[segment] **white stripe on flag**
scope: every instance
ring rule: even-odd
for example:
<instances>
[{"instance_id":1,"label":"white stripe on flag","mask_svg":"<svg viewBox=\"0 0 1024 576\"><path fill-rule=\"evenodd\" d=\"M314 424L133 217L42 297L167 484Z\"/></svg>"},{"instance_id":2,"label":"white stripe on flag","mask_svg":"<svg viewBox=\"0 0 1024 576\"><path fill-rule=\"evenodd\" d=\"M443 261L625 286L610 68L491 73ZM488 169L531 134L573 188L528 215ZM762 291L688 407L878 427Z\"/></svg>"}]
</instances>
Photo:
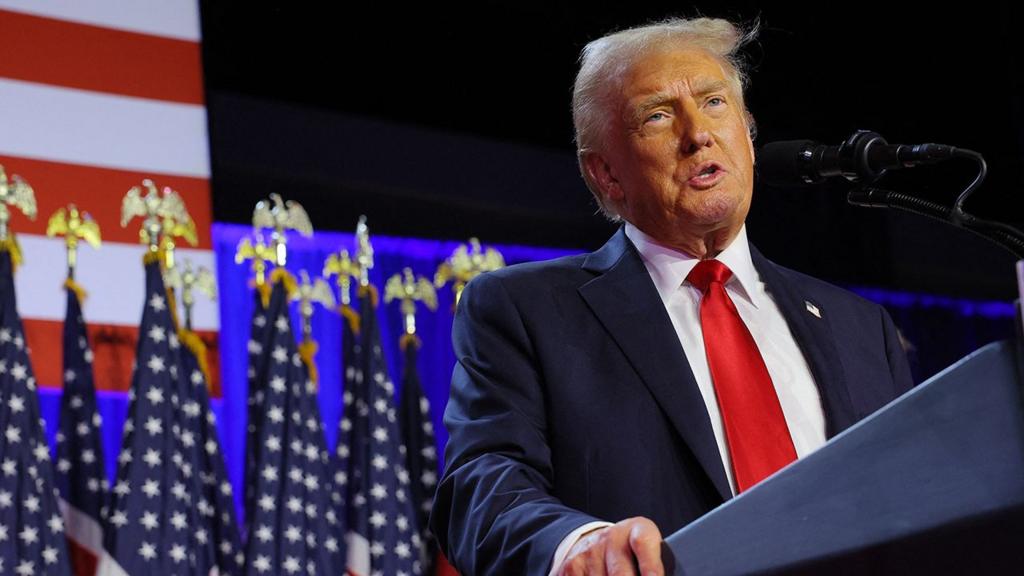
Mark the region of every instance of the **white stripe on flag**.
<instances>
[{"instance_id":1,"label":"white stripe on flag","mask_svg":"<svg viewBox=\"0 0 1024 576\"><path fill-rule=\"evenodd\" d=\"M0 78L0 124L3 128L3 137L0 141L0 154L161 174L208 178L210 174L206 113L203 106L127 97ZM66 191L70 194L89 191Z\"/></svg>"},{"instance_id":2,"label":"white stripe on flag","mask_svg":"<svg viewBox=\"0 0 1024 576\"><path fill-rule=\"evenodd\" d=\"M199 2L185 0L0 0L0 8L68 21L77 22L98 26L198 42L200 38Z\"/></svg>"},{"instance_id":3,"label":"white stripe on flag","mask_svg":"<svg viewBox=\"0 0 1024 576\"><path fill-rule=\"evenodd\" d=\"M103 533L100 524L93 518L70 505L61 498L58 503L65 522L65 533L67 537L95 556L98 560L95 576L128 576L121 566L107 553L103 546Z\"/></svg>"},{"instance_id":4,"label":"white stripe on flag","mask_svg":"<svg viewBox=\"0 0 1024 576\"><path fill-rule=\"evenodd\" d=\"M144 305L144 288L145 278L142 259L147 247L120 243L104 243L98 251L83 244L79 245L75 280L84 287L88 294L83 306L83 316L88 323L138 326ZM62 287L66 274L64 240L27 234L17 236L25 260L15 274L16 291L19 295L18 308L23 318L64 321L66 298ZM197 293L193 310L193 329L216 331L219 326L218 304ZM178 248L176 252L176 262L180 265L184 259L191 259L194 271L204 266L216 275L215 254L211 251Z\"/></svg>"},{"instance_id":5,"label":"white stripe on flag","mask_svg":"<svg viewBox=\"0 0 1024 576\"><path fill-rule=\"evenodd\" d=\"M370 572L370 553L369 542L361 535L355 532L349 531L345 536L347 547L347 560L346 564L347 572L350 576L369 576Z\"/></svg>"}]
</instances>

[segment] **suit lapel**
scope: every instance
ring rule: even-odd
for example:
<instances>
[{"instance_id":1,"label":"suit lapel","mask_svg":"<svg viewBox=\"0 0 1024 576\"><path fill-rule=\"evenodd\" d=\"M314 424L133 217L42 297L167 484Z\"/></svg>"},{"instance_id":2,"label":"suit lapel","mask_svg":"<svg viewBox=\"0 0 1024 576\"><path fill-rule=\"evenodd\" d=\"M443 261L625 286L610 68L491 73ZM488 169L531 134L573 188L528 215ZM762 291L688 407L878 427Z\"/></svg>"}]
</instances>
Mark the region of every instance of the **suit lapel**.
<instances>
[{"instance_id":1,"label":"suit lapel","mask_svg":"<svg viewBox=\"0 0 1024 576\"><path fill-rule=\"evenodd\" d=\"M856 422L857 418L850 398L845 375L839 357L830 323L835 320L823 306L791 279L784 275L784 271L768 260L751 245L751 254L754 265L783 315L797 343L807 360L823 403L826 419L826 435L830 438Z\"/></svg>"},{"instance_id":2,"label":"suit lapel","mask_svg":"<svg viewBox=\"0 0 1024 576\"><path fill-rule=\"evenodd\" d=\"M584 268L599 273L597 277L580 287L579 292L607 331L615 341L714 484L723 500L731 499L731 492L705 405L668 314L638 253L621 229L602 249L590 255L584 263Z\"/></svg>"}]
</instances>

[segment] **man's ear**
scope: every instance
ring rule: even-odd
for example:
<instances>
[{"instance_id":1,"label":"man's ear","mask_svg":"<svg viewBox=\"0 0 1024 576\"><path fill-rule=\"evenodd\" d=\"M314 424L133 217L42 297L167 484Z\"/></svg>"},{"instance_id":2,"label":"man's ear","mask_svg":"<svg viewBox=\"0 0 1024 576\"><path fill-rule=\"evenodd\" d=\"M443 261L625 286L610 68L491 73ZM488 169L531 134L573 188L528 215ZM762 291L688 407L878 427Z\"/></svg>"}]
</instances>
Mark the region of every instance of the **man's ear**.
<instances>
[{"instance_id":1,"label":"man's ear","mask_svg":"<svg viewBox=\"0 0 1024 576\"><path fill-rule=\"evenodd\" d=\"M748 110L744 112L748 135L748 143L750 154L754 164L756 164L756 157L755 148L753 142L757 135L757 129L756 122L752 114Z\"/></svg>"},{"instance_id":2,"label":"man's ear","mask_svg":"<svg viewBox=\"0 0 1024 576\"><path fill-rule=\"evenodd\" d=\"M602 153L594 151L582 153L581 164L586 174L587 178L599 191L605 203L620 203L623 199L624 195L614 169Z\"/></svg>"}]
</instances>

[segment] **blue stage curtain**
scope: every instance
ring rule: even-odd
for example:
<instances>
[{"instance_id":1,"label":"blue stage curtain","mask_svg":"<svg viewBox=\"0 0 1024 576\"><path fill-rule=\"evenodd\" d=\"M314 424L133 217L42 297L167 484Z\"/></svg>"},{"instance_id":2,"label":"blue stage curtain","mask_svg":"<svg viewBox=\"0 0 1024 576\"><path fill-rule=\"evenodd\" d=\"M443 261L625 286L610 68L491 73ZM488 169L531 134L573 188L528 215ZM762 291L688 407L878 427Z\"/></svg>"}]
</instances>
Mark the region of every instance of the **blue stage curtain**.
<instances>
[{"instance_id":1,"label":"blue stage curtain","mask_svg":"<svg viewBox=\"0 0 1024 576\"><path fill-rule=\"evenodd\" d=\"M868 288L852 288L856 292L887 307L904 336L912 344L911 360L916 380L920 382L984 344L1013 336L1013 305L1005 302L981 302ZM219 344L223 398L213 401L228 472L238 498L242 493L245 447L247 346L253 302L249 266L234 263L236 244L252 230L248 226L217 223L212 229L219 287L220 325ZM383 305L383 285L389 277L407 267L432 280L437 267L463 242L374 236L375 264L370 278L382 293L380 314L382 339L389 368L396 385L400 382L402 356L397 345L404 325L397 304ZM421 310L417 317L417 329L423 344L418 361L424 390L431 402L438 446L442 449L448 438L441 422L455 360L450 339L454 296L449 285L439 291L437 312ZM320 375L319 401L329 448L333 451L341 409L340 318L335 312L317 310L313 323L313 333L320 346L316 360ZM317 232L312 239L289 236L287 268L297 275L300 268L318 276L328 255L344 248L354 254L354 239L351 233ZM99 393L98 408L103 419L104 447L108 472L113 479L127 407L126 394ZM522 246L496 245L509 264L554 258L580 251ZM59 390L40 390L41 409L52 446L59 412Z\"/></svg>"},{"instance_id":2,"label":"blue stage curtain","mask_svg":"<svg viewBox=\"0 0 1024 576\"><path fill-rule=\"evenodd\" d=\"M1014 305L1008 302L967 300L927 294L914 294L873 288L853 287L853 291L866 298L885 306L908 344L908 355L916 382L922 382L981 346L994 341L1014 338L1016 331L1014 327Z\"/></svg>"}]
</instances>

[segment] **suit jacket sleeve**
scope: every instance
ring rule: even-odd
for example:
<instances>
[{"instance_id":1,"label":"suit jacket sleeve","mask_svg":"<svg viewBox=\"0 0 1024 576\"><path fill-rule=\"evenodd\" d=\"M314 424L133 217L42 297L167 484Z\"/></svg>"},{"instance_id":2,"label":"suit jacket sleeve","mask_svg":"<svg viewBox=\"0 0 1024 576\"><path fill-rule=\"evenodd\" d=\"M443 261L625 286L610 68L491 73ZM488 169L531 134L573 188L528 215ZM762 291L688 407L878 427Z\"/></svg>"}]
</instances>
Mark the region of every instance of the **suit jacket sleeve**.
<instances>
[{"instance_id":1,"label":"suit jacket sleeve","mask_svg":"<svg viewBox=\"0 0 1024 576\"><path fill-rule=\"evenodd\" d=\"M557 546L576 527L598 519L566 506L550 493L554 473L547 435L544 380L535 361L533 344L513 297L505 290L500 273L487 273L476 278L463 291L453 324L453 341L457 362L453 374L450 398L443 418L450 435L446 451L446 469L437 491L431 519L432 530L455 567L464 574L543 574L548 571Z\"/></svg>"},{"instance_id":2,"label":"suit jacket sleeve","mask_svg":"<svg viewBox=\"0 0 1024 576\"><path fill-rule=\"evenodd\" d=\"M893 399L898 397L912 388L914 384L905 349L896 326L887 311L880 307L881 311L883 330L886 346L886 353L893 379L894 391Z\"/></svg>"}]
</instances>

